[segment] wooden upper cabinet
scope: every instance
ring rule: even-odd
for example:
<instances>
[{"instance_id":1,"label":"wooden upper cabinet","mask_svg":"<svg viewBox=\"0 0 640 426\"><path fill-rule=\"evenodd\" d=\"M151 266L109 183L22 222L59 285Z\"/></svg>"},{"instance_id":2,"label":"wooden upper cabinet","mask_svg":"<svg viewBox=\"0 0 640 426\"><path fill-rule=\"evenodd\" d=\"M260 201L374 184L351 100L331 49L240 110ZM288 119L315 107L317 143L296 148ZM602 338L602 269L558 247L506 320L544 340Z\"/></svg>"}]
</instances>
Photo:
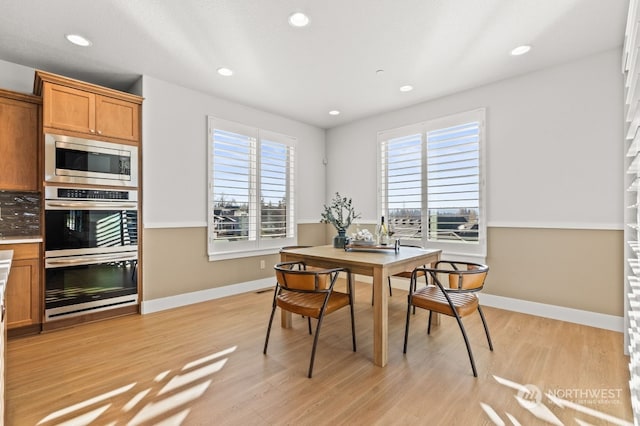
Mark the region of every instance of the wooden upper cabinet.
<instances>
[{"instance_id":1,"label":"wooden upper cabinet","mask_svg":"<svg viewBox=\"0 0 640 426\"><path fill-rule=\"evenodd\" d=\"M139 141L139 121L140 109L138 104L133 103L113 98L97 95L96 98L96 125L97 133L103 136L113 137L135 141Z\"/></svg>"},{"instance_id":2,"label":"wooden upper cabinet","mask_svg":"<svg viewBox=\"0 0 640 426\"><path fill-rule=\"evenodd\" d=\"M60 130L73 136L87 135L91 138L124 140L134 142L140 142L140 115L142 98L138 96L43 72L37 70L34 93L43 95L43 126L46 132Z\"/></svg>"},{"instance_id":3,"label":"wooden upper cabinet","mask_svg":"<svg viewBox=\"0 0 640 426\"><path fill-rule=\"evenodd\" d=\"M48 127L84 133L95 133L95 99L96 95L85 91L49 83L45 83L43 93L43 127Z\"/></svg>"},{"instance_id":4,"label":"wooden upper cabinet","mask_svg":"<svg viewBox=\"0 0 640 426\"><path fill-rule=\"evenodd\" d=\"M22 94L0 89L0 161L1 165L0 178L0 190L39 191L38 153L39 129L39 117L40 99L34 96Z\"/></svg>"}]
</instances>

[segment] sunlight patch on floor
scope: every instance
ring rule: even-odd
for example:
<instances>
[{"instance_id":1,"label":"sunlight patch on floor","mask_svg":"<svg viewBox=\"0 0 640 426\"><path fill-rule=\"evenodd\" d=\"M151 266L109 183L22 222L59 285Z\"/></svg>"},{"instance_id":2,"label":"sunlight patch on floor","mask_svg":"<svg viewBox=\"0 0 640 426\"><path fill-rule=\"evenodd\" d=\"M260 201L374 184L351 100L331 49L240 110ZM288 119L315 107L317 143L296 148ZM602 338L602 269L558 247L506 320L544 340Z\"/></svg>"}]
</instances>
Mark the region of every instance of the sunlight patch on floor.
<instances>
[{"instance_id":1,"label":"sunlight patch on floor","mask_svg":"<svg viewBox=\"0 0 640 426\"><path fill-rule=\"evenodd\" d=\"M142 401L151 390L152 389L147 389L140 392L133 397L128 403L124 405L122 410L125 412L131 411L140 401Z\"/></svg>"},{"instance_id":2,"label":"sunlight patch on floor","mask_svg":"<svg viewBox=\"0 0 640 426\"><path fill-rule=\"evenodd\" d=\"M47 416L38 423L38 425L47 422L60 418L74 412L109 399L117 395L127 392L135 386L135 382L112 391L81 402L57 411Z\"/></svg>"},{"instance_id":3,"label":"sunlight patch on floor","mask_svg":"<svg viewBox=\"0 0 640 426\"><path fill-rule=\"evenodd\" d=\"M135 382L58 410L48 415L38 422L38 425L86 425L96 423L112 425L120 424L120 417L131 420L125 423L130 426L140 425L149 422L155 425L181 425L189 415L191 404L205 393L213 381L212 376L223 369L232 353L236 351L237 345L194 360L181 367L178 371L166 370L156 374L154 378L145 383ZM122 406L114 405L117 396L121 401L123 397L131 396ZM107 423L107 419L101 417L113 418L115 412L120 413L118 420Z\"/></svg>"},{"instance_id":4,"label":"sunlight patch on floor","mask_svg":"<svg viewBox=\"0 0 640 426\"><path fill-rule=\"evenodd\" d=\"M211 361L217 358L223 357L228 355L234 352L237 348L237 346L234 346L227 349L199 359L191 362L185 365L182 369L183 371Z\"/></svg>"},{"instance_id":5,"label":"sunlight patch on floor","mask_svg":"<svg viewBox=\"0 0 640 426\"><path fill-rule=\"evenodd\" d=\"M529 384L525 385L494 375L494 379L500 384L518 392L513 396L520 406L538 419L542 420L549 424L556 425L564 425L552 410L554 408L562 410L573 410L582 414L590 416L601 421L605 421L609 424L620 426L633 426L633 423L588 407L584 405L597 401L601 403L615 403L622 393L622 389L561 389L549 390L544 393L535 385ZM502 426L506 424L496 409L481 401L481 407L489 419L497 426ZM515 416L505 411L506 416L513 425L517 426L521 424ZM574 396L578 398L584 398L584 403L575 402L558 396L560 395ZM574 421L581 425L589 425L589 423L574 416ZM545 396L550 407L542 400Z\"/></svg>"},{"instance_id":6,"label":"sunlight patch on floor","mask_svg":"<svg viewBox=\"0 0 640 426\"><path fill-rule=\"evenodd\" d=\"M623 420L618 418L584 406L580 404L557 397L549 393L545 394L553 403L562 408L566 408L573 409L580 412L591 416L608 422L615 425L632 425L632 423Z\"/></svg>"},{"instance_id":7,"label":"sunlight patch on floor","mask_svg":"<svg viewBox=\"0 0 640 426\"><path fill-rule=\"evenodd\" d=\"M179 407L188 405L192 401L203 395L212 382L212 379L198 385L190 387L183 391L158 401L151 402L145 405L127 425L132 426L139 425L157 418L164 419L163 414L172 411ZM187 409L187 413L190 411Z\"/></svg>"},{"instance_id":8,"label":"sunlight patch on floor","mask_svg":"<svg viewBox=\"0 0 640 426\"><path fill-rule=\"evenodd\" d=\"M88 425L98 419L112 404L108 404L104 406L78 416L71 420L65 422L59 423L59 426L67 426Z\"/></svg>"},{"instance_id":9,"label":"sunlight patch on floor","mask_svg":"<svg viewBox=\"0 0 640 426\"><path fill-rule=\"evenodd\" d=\"M214 363L185 374L174 376L158 393L158 395L163 395L176 389L197 381L213 374L221 370L226 363L226 359Z\"/></svg>"},{"instance_id":10,"label":"sunlight patch on floor","mask_svg":"<svg viewBox=\"0 0 640 426\"><path fill-rule=\"evenodd\" d=\"M496 412L490 405L484 403L480 403L481 407L485 412L489 418L495 425L500 426L505 426L505 423Z\"/></svg>"}]
</instances>

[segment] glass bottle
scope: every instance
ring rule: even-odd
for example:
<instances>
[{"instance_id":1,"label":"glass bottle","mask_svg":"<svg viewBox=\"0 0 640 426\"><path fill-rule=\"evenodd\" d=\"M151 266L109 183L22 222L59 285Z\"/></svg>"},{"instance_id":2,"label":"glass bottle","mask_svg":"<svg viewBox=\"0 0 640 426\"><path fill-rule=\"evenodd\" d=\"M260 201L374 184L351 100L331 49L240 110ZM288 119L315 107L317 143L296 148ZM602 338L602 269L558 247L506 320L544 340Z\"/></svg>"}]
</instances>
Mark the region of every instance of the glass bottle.
<instances>
[{"instance_id":1,"label":"glass bottle","mask_svg":"<svg viewBox=\"0 0 640 426\"><path fill-rule=\"evenodd\" d=\"M384 216L382 216L379 228L379 244L382 245L387 245L389 241L389 236L388 229L386 225L384 220Z\"/></svg>"}]
</instances>

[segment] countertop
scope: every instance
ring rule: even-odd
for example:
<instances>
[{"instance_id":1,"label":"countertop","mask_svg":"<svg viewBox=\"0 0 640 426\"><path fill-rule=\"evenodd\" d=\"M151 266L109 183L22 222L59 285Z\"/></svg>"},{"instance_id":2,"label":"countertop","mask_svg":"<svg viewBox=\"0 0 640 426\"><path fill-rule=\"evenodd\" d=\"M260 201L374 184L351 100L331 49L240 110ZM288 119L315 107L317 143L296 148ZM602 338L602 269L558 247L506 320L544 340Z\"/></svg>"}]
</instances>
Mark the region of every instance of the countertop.
<instances>
[{"instance_id":1,"label":"countertop","mask_svg":"<svg viewBox=\"0 0 640 426\"><path fill-rule=\"evenodd\" d=\"M40 236L30 236L0 236L0 245L5 244L12 244L33 243L38 243L43 242L43 238Z\"/></svg>"}]
</instances>

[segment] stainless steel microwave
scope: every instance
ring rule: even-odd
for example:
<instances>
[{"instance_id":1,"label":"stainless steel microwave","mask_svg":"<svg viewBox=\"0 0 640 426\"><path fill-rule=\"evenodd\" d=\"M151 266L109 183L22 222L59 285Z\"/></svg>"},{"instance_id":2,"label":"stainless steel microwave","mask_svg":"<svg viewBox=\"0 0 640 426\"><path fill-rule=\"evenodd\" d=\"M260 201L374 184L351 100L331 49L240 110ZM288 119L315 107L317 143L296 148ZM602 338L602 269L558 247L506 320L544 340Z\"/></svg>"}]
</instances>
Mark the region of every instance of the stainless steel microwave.
<instances>
[{"instance_id":1,"label":"stainless steel microwave","mask_svg":"<svg viewBox=\"0 0 640 426\"><path fill-rule=\"evenodd\" d=\"M138 187L138 150L137 146L78 138L63 135L45 134L45 181L53 183L104 185L131 187Z\"/></svg>"}]
</instances>

